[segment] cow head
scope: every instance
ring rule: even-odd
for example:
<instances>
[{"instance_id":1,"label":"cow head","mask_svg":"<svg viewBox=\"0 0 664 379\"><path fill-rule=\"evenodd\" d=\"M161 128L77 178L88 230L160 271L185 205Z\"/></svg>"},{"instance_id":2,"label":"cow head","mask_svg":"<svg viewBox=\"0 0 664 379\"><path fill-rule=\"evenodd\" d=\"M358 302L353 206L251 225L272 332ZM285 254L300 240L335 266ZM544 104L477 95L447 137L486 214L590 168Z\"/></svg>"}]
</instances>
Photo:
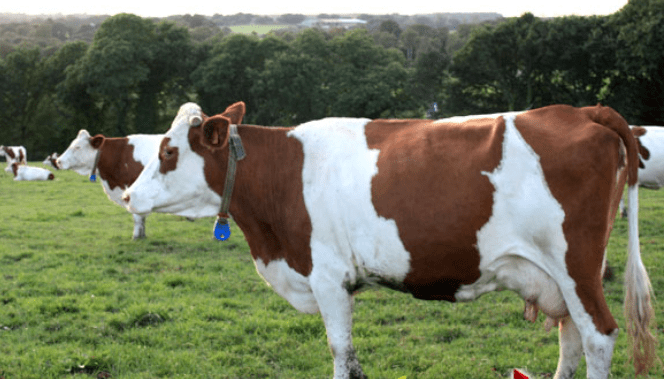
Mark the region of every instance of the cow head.
<instances>
[{"instance_id":1,"label":"cow head","mask_svg":"<svg viewBox=\"0 0 664 379\"><path fill-rule=\"evenodd\" d=\"M56 159L56 164L59 169L70 169L82 175L89 175L93 166L97 152L103 143L105 138L103 135L97 135L92 138L87 130L82 129L64 153Z\"/></svg>"},{"instance_id":2,"label":"cow head","mask_svg":"<svg viewBox=\"0 0 664 379\"><path fill-rule=\"evenodd\" d=\"M239 102L229 107L223 114L208 118L197 104L191 103L183 104L160 145L158 153L147 165L139 177L125 193L124 197L129 212L142 214L152 212L170 213L190 217L204 217L216 215L219 211L222 189L210 185L210 172L224 176L228 153L228 131L230 124L239 124L242 120L245 110L244 103Z\"/></svg>"},{"instance_id":3,"label":"cow head","mask_svg":"<svg viewBox=\"0 0 664 379\"><path fill-rule=\"evenodd\" d=\"M50 166L56 169L59 169L59 167L57 163L58 155L58 154L59 153L55 152L46 157L44 161L41 163L44 165Z\"/></svg>"}]
</instances>

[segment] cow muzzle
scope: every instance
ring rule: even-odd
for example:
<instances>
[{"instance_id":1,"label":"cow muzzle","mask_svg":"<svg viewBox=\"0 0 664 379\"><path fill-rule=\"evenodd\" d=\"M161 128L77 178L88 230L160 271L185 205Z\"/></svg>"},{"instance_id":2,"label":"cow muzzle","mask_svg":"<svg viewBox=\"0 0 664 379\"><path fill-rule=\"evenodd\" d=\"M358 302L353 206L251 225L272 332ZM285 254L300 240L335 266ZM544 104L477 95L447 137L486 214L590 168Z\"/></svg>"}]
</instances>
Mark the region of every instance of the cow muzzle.
<instances>
[{"instance_id":1,"label":"cow muzzle","mask_svg":"<svg viewBox=\"0 0 664 379\"><path fill-rule=\"evenodd\" d=\"M150 213L152 212L153 202L150 198L150 196L144 196L129 188L122 194L122 199L127 210L132 213L141 215Z\"/></svg>"}]
</instances>

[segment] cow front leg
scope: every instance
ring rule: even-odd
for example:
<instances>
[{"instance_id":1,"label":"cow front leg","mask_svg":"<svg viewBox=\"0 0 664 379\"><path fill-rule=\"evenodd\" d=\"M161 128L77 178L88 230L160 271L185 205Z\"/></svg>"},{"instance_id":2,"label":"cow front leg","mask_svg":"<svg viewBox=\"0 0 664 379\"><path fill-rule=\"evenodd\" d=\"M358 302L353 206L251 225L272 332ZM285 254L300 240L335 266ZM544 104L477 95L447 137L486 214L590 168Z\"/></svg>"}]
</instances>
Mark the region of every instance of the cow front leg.
<instances>
[{"instance_id":1,"label":"cow front leg","mask_svg":"<svg viewBox=\"0 0 664 379\"><path fill-rule=\"evenodd\" d=\"M133 237L134 240L146 238L145 229L145 224L146 216L142 216L137 214L132 214L134 222Z\"/></svg>"},{"instance_id":2,"label":"cow front leg","mask_svg":"<svg viewBox=\"0 0 664 379\"><path fill-rule=\"evenodd\" d=\"M334 379L367 379L363 372L352 344L352 309L353 297L343 287L341 283L323 279L319 280L313 276L312 281L312 289L325 325L329 344L334 360Z\"/></svg>"}]
</instances>

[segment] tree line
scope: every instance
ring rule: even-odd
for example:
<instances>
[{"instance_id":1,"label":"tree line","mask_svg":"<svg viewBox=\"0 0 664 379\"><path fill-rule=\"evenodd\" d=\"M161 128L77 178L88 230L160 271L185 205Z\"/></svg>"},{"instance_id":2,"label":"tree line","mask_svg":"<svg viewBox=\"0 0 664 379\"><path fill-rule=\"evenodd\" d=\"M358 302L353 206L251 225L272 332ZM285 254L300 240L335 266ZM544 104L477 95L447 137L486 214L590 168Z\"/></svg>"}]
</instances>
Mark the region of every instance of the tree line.
<instances>
[{"instance_id":1,"label":"tree line","mask_svg":"<svg viewBox=\"0 0 664 379\"><path fill-rule=\"evenodd\" d=\"M600 103L614 107L631 123L664 125L664 51L664 0L631 0L623 9L609 16L538 18L531 14L478 25L462 25L453 30L421 24L404 27L389 19L367 28L324 30L312 28L296 32L273 33L263 37L221 32L201 42L185 26L168 20L157 21L123 13L104 19L91 41L66 42L56 49L22 46L0 57L0 144L21 144L27 147L33 161L53 151L63 151L80 128L114 137L134 133L161 133L167 130L179 106L186 101L197 101L207 114L216 114L237 100L247 103L246 123L288 126L328 116L369 117L438 117L528 109L558 103L582 106Z\"/></svg>"}]
</instances>

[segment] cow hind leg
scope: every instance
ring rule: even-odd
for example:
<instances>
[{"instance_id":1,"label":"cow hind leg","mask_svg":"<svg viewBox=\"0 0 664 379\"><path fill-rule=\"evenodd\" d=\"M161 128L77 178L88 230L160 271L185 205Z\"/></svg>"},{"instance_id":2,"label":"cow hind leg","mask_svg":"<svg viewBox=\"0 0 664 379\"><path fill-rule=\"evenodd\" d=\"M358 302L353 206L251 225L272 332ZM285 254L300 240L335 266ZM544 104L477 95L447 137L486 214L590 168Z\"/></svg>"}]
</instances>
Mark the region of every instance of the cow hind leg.
<instances>
[{"instance_id":1,"label":"cow hind leg","mask_svg":"<svg viewBox=\"0 0 664 379\"><path fill-rule=\"evenodd\" d=\"M578 330L569 316L567 316L560 321L559 326L559 349L560 353L558 365L554 378L555 379L570 379L574 377L580 359L583 354L582 340Z\"/></svg>"},{"instance_id":2,"label":"cow hind leg","mask_svg":"<svg viewBox=\"0 0 664 379\"><path fill-rule=\"evenodd\" d=\"M601 290L601 280L598 275L598 280L592 288L587 288L583 285L579 285L578 291L588 296L585 302L589 307L588 311L584 306L574 290L570 288L567 292L563 291L572 322L562 325L561 332L561 354L563 350L563 344L567 344L565 355L574 351L575 341L580 339L586 359L587 371L587 378L608 378L609 374L615 341L619 330L615 321L608 308ZM574 324L575 333L571 324ZM577 332L579 337L575 337Z\"/></svg>"},{"instance_id":3,"label":"cow hind leg","mask_svg":"<svg viewBox=\"0 0 664 379\"><path fill-rule=\"evenodd\" d=\"M627 214L628 216L627 210L624 199L622 196L619 203L619 211L622 218L627 218Z\"/></svg>"},{"instance_id":4,"label":"cow hind leg","mask_svg":"<svg viewBox=\"0 0 664 379\"><path fill-rule=\"evenodd\" d=\"M331 351L334 358L334 379L366 379L356 355L352 343L352 295L345 290L342 285L326 278L317 278L312 274L311 286L324 322Z\"/></svg>"},{"instance_id":5,"label":"cow hind leg","mask_svg":"<svg viewBox=\"0 0 664 379\"><path fill-rule=\"evenodd\" d=\"M584 346L584 339L572 319L569 316L561 320L559 329L560 355L557 369L553 379L573 379L581 357L585 352L587 367L587 377L592 379L596 378L603 379L608 378L615 339L618 333L617 329L607 336L595 331L590 337L585 339L585 349Z\"/></svg>"},{"instance_id":6,"label":"cow hind leg","mask_svg":"<svg viewBox=\"0 0 664 379\"><path fill-rule=\"evenodd\" d=\"M146 218L147 217L136 214L132 214L134 222L133 237L134 240L142 239L146 237L145 230L145 222Z\"/></svg>"},{"instance_id":7,"label":"cow hind leg","mask_svg":"<svg viewBox=\"0 0 664 379\"><path fill-rule=\"evenodd\" d=\"M518 256L506 256L494 262L496 278L503 286L520 294L528 304L534 304L548 316L554 319L562 317L563 321L560 331L560 357L556 378L571 378L576 369L581 352L585 354L587 365L587 377L604 379L608 377L614 344L618 329L605 301L601 287L601 280L598 272L597 281L585 282L574 281L563 268L554 269L560 265L550 264L552 276L528 260ZM584 302L576 293L585 294Z\"/></svg>"}]
</instances>

